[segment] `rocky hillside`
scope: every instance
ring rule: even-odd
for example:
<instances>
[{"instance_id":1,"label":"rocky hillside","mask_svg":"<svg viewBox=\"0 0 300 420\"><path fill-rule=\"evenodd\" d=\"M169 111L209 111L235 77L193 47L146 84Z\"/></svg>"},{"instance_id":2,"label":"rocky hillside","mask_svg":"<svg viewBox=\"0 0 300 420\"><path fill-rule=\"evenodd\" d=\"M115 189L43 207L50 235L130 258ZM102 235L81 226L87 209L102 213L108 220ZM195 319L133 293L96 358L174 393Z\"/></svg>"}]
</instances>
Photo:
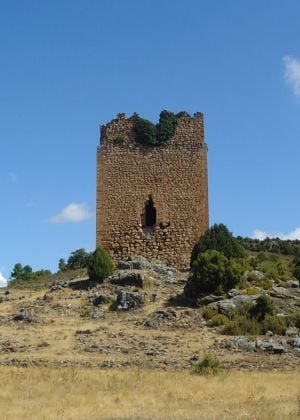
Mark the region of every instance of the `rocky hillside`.
<instances>
[{"instance_id":1,"label":"rocky hillside","mask_svg":"<svg viewBox=\"0 0 300 420\"><path fill-rule=\"evenodd\" d=\"M274 280L266 280L263 273L256 271L246 273L241 288L232 290L225 296L208 295L193 303L185 299L183 291L188 275L166 266L141 259L121 262L118 270L102 284L93 283L83 276L71 279L67 277L55 281L47 288L40 290L21 288L3 289L0 296L0 365L76 365L102 367L139 367L164 370L188 369L207 352L215 354L225 368L253 370L257 369L298 368L300 360L300 337L297 317L300 310L300 284L294 280L279 283ZM230 322L240 323L242 314L254 305L258 298L265 294L269 295L276 309L272 319L285 319L279 335L277 322L266 331L248 335L233 335L235 330L229 328Z\"/></svg>"}]
</instances>

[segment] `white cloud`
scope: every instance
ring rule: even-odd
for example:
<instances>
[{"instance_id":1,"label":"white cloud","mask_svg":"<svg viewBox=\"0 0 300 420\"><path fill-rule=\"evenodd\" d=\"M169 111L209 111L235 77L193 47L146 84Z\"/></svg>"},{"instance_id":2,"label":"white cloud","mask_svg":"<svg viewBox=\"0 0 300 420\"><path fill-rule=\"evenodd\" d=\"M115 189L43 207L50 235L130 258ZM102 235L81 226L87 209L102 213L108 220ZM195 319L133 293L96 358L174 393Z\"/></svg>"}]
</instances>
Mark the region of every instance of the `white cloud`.
<instances>
[{"instance_id":1,"label":"white cloud","mask_svg":"<svg viewBox=\"0 0 300 420\"><path fill-rule=\"evenodd\" d=\"M285 56L283 59L284 64L285 68L284 77L287 82L292 88L294 95L300 98L300 58L298 58L291 56Z\"/></svg>"},{"instance_id":2,"label":"white cloud","mask_svg":"<svg viewBox=\"0 0 300 420\"><path fill-rule=\"evenodd\" d=\"M18 177L16 173L12 172L8 172L7 175L8 180L12 183L16 183L18 181Z\"/></svg>"},{"instance_id":3,"label":"white cloud","mask_svg":"<svg viewBox=\"0 0 300 420\"><path fill-rule=\"evenodd\" d=\"M2 287L6 287L7 283L7 280L6 279L0 271L0 288Z\"/></svg>"},{"instance_id":4,"label":"white cloud","mask_svg":"<svg viewBox=\"0 0 300 420\"><path fill-rule=\"evenodd\" d=\"M274 233L264 231L257 229L253 230L252 238L262 240L268 237L269 238L277 238L277 237L284 240L289 240L287 239L293 240L297 239L300 240L300 226L289 233L286 234L282 233Z\"/></svg>"},{"instance_id":5,"label":"white cloud","mask_svg":"<svg viewBox=\"0 0 300 420\"><path fill-rule=\"evenodd\" d=\"M88 206L84 203L71 203L62 209L61 212L47 220L51 223L65 223L69 222L76 223L81 222L90 218L93 217L93 213L89 211Z\"/></svg>"}]
</instances>

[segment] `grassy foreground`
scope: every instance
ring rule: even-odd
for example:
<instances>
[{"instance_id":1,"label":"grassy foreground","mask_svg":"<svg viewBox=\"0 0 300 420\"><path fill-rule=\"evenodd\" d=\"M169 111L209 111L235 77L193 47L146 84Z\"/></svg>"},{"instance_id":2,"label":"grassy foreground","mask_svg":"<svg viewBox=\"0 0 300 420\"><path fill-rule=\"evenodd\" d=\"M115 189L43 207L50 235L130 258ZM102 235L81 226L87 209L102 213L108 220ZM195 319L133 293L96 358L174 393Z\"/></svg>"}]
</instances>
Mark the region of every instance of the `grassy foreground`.
<instances>
[{"instance_id":1,"label":"grassy foreground","mask_svg":"<svg viewBox=\"0 0 300 420\"><path fill-rule=\"evenodd\" d=\"M0 391L0 420L9 419L65 419L81 419L224 419L300 419L300 373L259 373L239 372L225 373L215 377L204 377L182 372L161 372L141 370L105 370L70 368L36 368L0 367L1 386Z\"/></svg>"}]
</instances>

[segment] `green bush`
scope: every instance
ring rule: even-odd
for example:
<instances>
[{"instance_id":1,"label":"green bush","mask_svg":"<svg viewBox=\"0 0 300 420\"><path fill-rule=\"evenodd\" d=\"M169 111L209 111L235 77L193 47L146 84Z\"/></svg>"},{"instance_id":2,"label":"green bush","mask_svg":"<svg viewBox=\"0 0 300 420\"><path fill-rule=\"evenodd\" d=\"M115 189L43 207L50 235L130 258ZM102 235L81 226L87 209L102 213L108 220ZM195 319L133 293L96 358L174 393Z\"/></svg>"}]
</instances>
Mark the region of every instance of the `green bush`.
<instances>
[{"instance_id":1,"label":"green bush","mask_svg":"<svg viewBox=\"0 0 300 420\"><path fill-rule=\"evenodd\" d=\"M211 317L211 322L209 323L213 326L217 326L228 325L230 323L230 319L225 315L221 314L216 314Z\"/></svg>"},{"instance_id":2,"label":"green bush","mask_svg":"<svg viewBox=\"0 0 300 420\"><path fill-rule=\"evenodd\" d=\"M157 143L156 138L156 127L153 123L148 120L139 117L135 123L134 128L136 139L140 144L147 146L155 145Z\"/></svg>"},{"instance_id":3,"label":"green bush","mask_svg":"<svg viewBox=\"0 0 300 420\"><path fill-rule=\"evenodd\" d=\"M160 114L158 124L154 124L149 120L138 117L134 125L134 129L136 140L139 143L145 146L158 146L162 145L167 144L174 135L180 114L175 114L172 112L166 110L162 110Z\"/></svg>"},{"instance_id":4,"label":"green bush","mask_svg":"<svg viewBox=\"0 0 300 420\"><path fill-rule=\"evenodd\" d=\"M114 270L114 267L111 259L109 255L103 248L99 247L92 254L89 259L87 270L88 271L89 279L93 281L103 282L103 280L112 274Z\"/></svg>"},{"instance_id":5,"label":"green bush","mask_svg":"<svg viewBox=\"0 0 300 420\"><path fill-rule=\"evenodd\" d=\"M193 369L193 373L196 373L202 375L217 375L220 371L220 363L216 357L214 355L210 354L205 354L202 359L194 365Z\"/></svg>"},{"instance_id":6,"label":"green bush","mask_svg":"<svg viewBox=\"0 0 300 420\"><path fill-rule=\"evenodd\" d=\"M247 288L246 291L245 289L243 293L246 295L256 295L260 294L259 290L255 288L251 287Z\"/></svg>"},{"instance_id":7,"label":"green bush","mask_svg":"<svg viewBox=\"0 0 300 420\"><path fill-rule=\"evenodd\" d=\"M236 317L225 325L223 332L224 334L231 335L258 335L260 332L260 326L258 322L254 319L252 319L248 316L242 316L242 315Z\"/></svg>"},{"instance_id":8,"label":"green bush","mask_svg":"<svg viewBox=\"0 0 300 420\"><path fill-rule=\"evenodd\" d=\"M247 279L251 286L256 286L264 289L265 290L269 290L273 287L273 283L270 279L265 277L261 277L261 278L255 275L255 273L250 273L250 274Z\"/></svg>"},{"instance_id":9,"label":"green bush","mask_svg":"<svg viewBox=\"0 0 300 420\"><path fill-rule=\"evenodd\" d=\"M264 319L261 323L261 333L264 334L268 331L272 331L275 334L281 335L285 334L287 327L286 319L283 317L279 317L275 315L266 314Z\"/></svg>"},{"instance_id":10,"label":"green bush","mask_svg":"<svg viewBox=\"0 0 300 420\"><path fill-rule=\"evenodd\" d=\"M174 113L164 110L160 113L160 115L159 122L156 127L156 133L157 143L161 145L164 144L168 143L169 140L174 136L177 123L177 117Z\"/></svg>"},{"instance_id":11,"label":"green bush","mask_svg":"<svg viewBox=\"0 0 300 420\"><path fill-rule=\"evenodd\" d=\"M244 257L245 253L244 248L240 244L238 240L234 238L232 234L224 224L215 224L201 237L194 247L192 251L191 260L191 268L194 262L200 254L208 250L215 250L221 252L228 258L240 258Z\"/></svg>"},{"instance_id":12,"label":"green bush","mask_svg":"<svg viewBox=\"0 0 300 420\"><path fill-rule=\"evenodd\" d=\"M295 322L295 327L299 328L300 330L300 312L299 312L295 314L294 317L295 321L294 324Z\"/></svg>"},{"instance_id":13,"label":"green bush","mask_svg":"<svg viewBox=\"0 0 300 420\"><path fill-rule=\"evenodd\" d=\"M283 280L287 279L292 276L292 272L288 262L282 256L275 254L260 253L254 258L252 258L251 263L252 267L264 273L266 277L271 278L283 279Z\"/></svg>"},{"instance_id":14,"label":"green bush","mask_svg":"<svg viewBox=\"0 0 300 420\"><path fill-rule=\"evenodd\" d=\"M210 307L204 307L202 311L202 315L204 319L208 320L210 319L217 314L218 314L218 311L217 310Z\"/></svg>"},{"instance_id":15,"label":"green bush","mask_svg":"<svg viewBox=\"0 0 300 420\"><path fill-rule=\"evenodd\" d=\"M300 312L294 312L296 313L292 313L288 318L288 325L291 326L295 327L299 329L300 329Z\"/></svg>"},{"instance_id":16,"label":"green bush","mask_svg":"<svg viewBox=\"0 0 300 420\"><path fill-rule=\"evenodd\" d=\"M227 291L236 286L240 281L242 274L241 266L236 262L227 258L221 251L209 250L199 255L193 264L192 270L192 274L185 289L188 296L196 298L202 292L214 293L212 292L222 293Z\"/></svg>"},{"instance_id":17,"label":"green bush","mask_svg":"<svg viewBox=\"0 0 300 420\"><path fill-rule=\"evenodd\" d=\"M300 280L300 257L298 257L294 259L294 266L293 273L292 273L294 277L298 280Z\"/></svg>"},{"instance_id":18,"label":"green bush","mask_svg":"<svg viewBox=\"0 0 300 420\"><path fill-rule=\"evenodd\" d=\"M250 312L251 316L255 318L259 321L263 321L265 319L266 315L274 315L275 313L275 306L271 298L267 295L263 295L257 298L255 305L251 308Z\"/></svg>"}]
</instances>

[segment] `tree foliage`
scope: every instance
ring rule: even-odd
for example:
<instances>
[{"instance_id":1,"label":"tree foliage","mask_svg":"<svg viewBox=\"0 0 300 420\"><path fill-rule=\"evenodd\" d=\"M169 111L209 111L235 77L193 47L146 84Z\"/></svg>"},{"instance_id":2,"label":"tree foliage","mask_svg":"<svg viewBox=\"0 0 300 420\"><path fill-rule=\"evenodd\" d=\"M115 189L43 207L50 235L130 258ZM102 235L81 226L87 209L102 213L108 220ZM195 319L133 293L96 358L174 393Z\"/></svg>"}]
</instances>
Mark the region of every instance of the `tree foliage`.
<instances>
[{"instance_id":1,"label":"tree foliage","mask_svg":"<svg viewBox=\"0 0 300 420\"><path fill-rule=\"evenodd\" d=\"M226 257L223 253L215 250L208 250L203 253L199 254L193 264L191 277L189 279L185 288L185 294L191 298L197 298L202 293L215 293L213 292L221 293L225 292L236 286L239 282L243 273L243 269L239 263Z\"/></svg>"},{"instance_id":2,"label":"tree foliage","mask_svg":"<svg viewBox=\"0 0 300 420\"><path fill-rule=\"evenodd\" d=\"M231 257L240 258L245 255L245 251L237 239L234 238L232 234L224 224L214 224L211 228L207 230L205 234L201 237L194 247L192 251L191 260L191 266L200 254L208 250L214 250L222 252L227 258L233 258Z\"/></svg>"},{"instance_id":3,"label":"tree foliage","mask_svg":"<svg viewBox=\"0 0 300 420\"><path fill-rule=\"evenodd\" d=\"M71 269L72 270L80 268L85 268L87 267L90 254L82 248L81 248L72 252L69 257L67 261L67 269Z\"/></svg>"},{"instance_id":4,"label":"tree foliage","mask_svg":"<svg viewBox=\"0 0 300 420\"><path fill-rule=\"evenodd\" d=\"M271 298L267 295L262 295L256 300L256 304L251 308L251 316L256 318L259 322L265 319L266 315L274 315L275 311L275 306Z\"/></svg>"},{"instance_id":5,"label":"tree foliage","mask_svg":"<svg viewBox=\"0 0 300 420\"><path fill-rule=\"evenodd\" d=\"M22 264L20 263L16 263L13 268L10 278L10 285L14 284L14 283L30 281L37 279L37 278L50 276L52 274L50 270L44 270L46 269L39 270L34 272L31 266L29 265L22 266Z\"/></svg>"},{"instance_id":6,"label":"tree foliage","mask_svg":"<svg viewBox=\"0 0 300 420\"><path fill-rule=\"evenodd\" d=\"M59 271L64 271L68 268L67 265L67 264L64 258L61 258L58 263L58 267Z\"/></svg>"},{"instance_id":7,"label":"tree foliage","mask_svg":"<svg viewBox=\"0 0 300 420\"><path fill-rule=\"evenodd\" d=\"M114 267L111 259L108 253L102 248L98 247L91 255L89 259L87 270L88 270L89 279L93 281L102 282L106 278L112 274L114 270Z\"/></svg>"},{"instance_id":8,"label":"tree foliage","mask_svg":"<svg viewBox=\"0 0 300 420\"><path fill-rule=\"evenodd\" d=\"M250 251L257 252L270 252L278 254L300 256L300 240L285 240L278 238L266 238L262 240L245 237L247 238L237 237L238 241L242 244L244 248Z\"/></svg>"},{"instance_id":9,"label":"tree foliage","mask_svg":"<svg viewBox=\"0 0 300 420\"><path fill-rule=\"evenodd\" d=\"M156 127L156 140L159 145L166 144L175 133L175 131L178 119L176 115L172 112L167 111L163 110L160 114L159 122Z\"/></svg>"},{"instance_id":10,"label":"tree foliage","mask_svg":"<svg viewBox=\"0 0 300 420\"><path fill-rule=\"evenodd\" d=\"M150 121L139 117L136 121L134 126L134 130L137 142L145 146L160 146L168 143L173 136L174 136L179 117L183 114L182 113L178 114L165 110L160 113L158 124L154 124Z\"/></svg>"},{"instance_id":11,"label":"tree foliage","mask_svg":"<svg viewBox=\"0 0 300 420\"><path fill-rule=\"evenodd\" d=\"M294 266L293 275L296 279L300 280L300 258L298 257L294 259Z\"/></svg>"},{"instance_id":12,"label":"tree foliage","mask_svg":"<svg viewBox=\"0 0 300 420\"><path fill-rule=\"evenodd\" d=\"M134 131L138 142L143 145L148 145L152 146L156 144L156 127L153 123L148 120L142 118L138 118L134 126Z\"/></svg>"}]
</instances>

